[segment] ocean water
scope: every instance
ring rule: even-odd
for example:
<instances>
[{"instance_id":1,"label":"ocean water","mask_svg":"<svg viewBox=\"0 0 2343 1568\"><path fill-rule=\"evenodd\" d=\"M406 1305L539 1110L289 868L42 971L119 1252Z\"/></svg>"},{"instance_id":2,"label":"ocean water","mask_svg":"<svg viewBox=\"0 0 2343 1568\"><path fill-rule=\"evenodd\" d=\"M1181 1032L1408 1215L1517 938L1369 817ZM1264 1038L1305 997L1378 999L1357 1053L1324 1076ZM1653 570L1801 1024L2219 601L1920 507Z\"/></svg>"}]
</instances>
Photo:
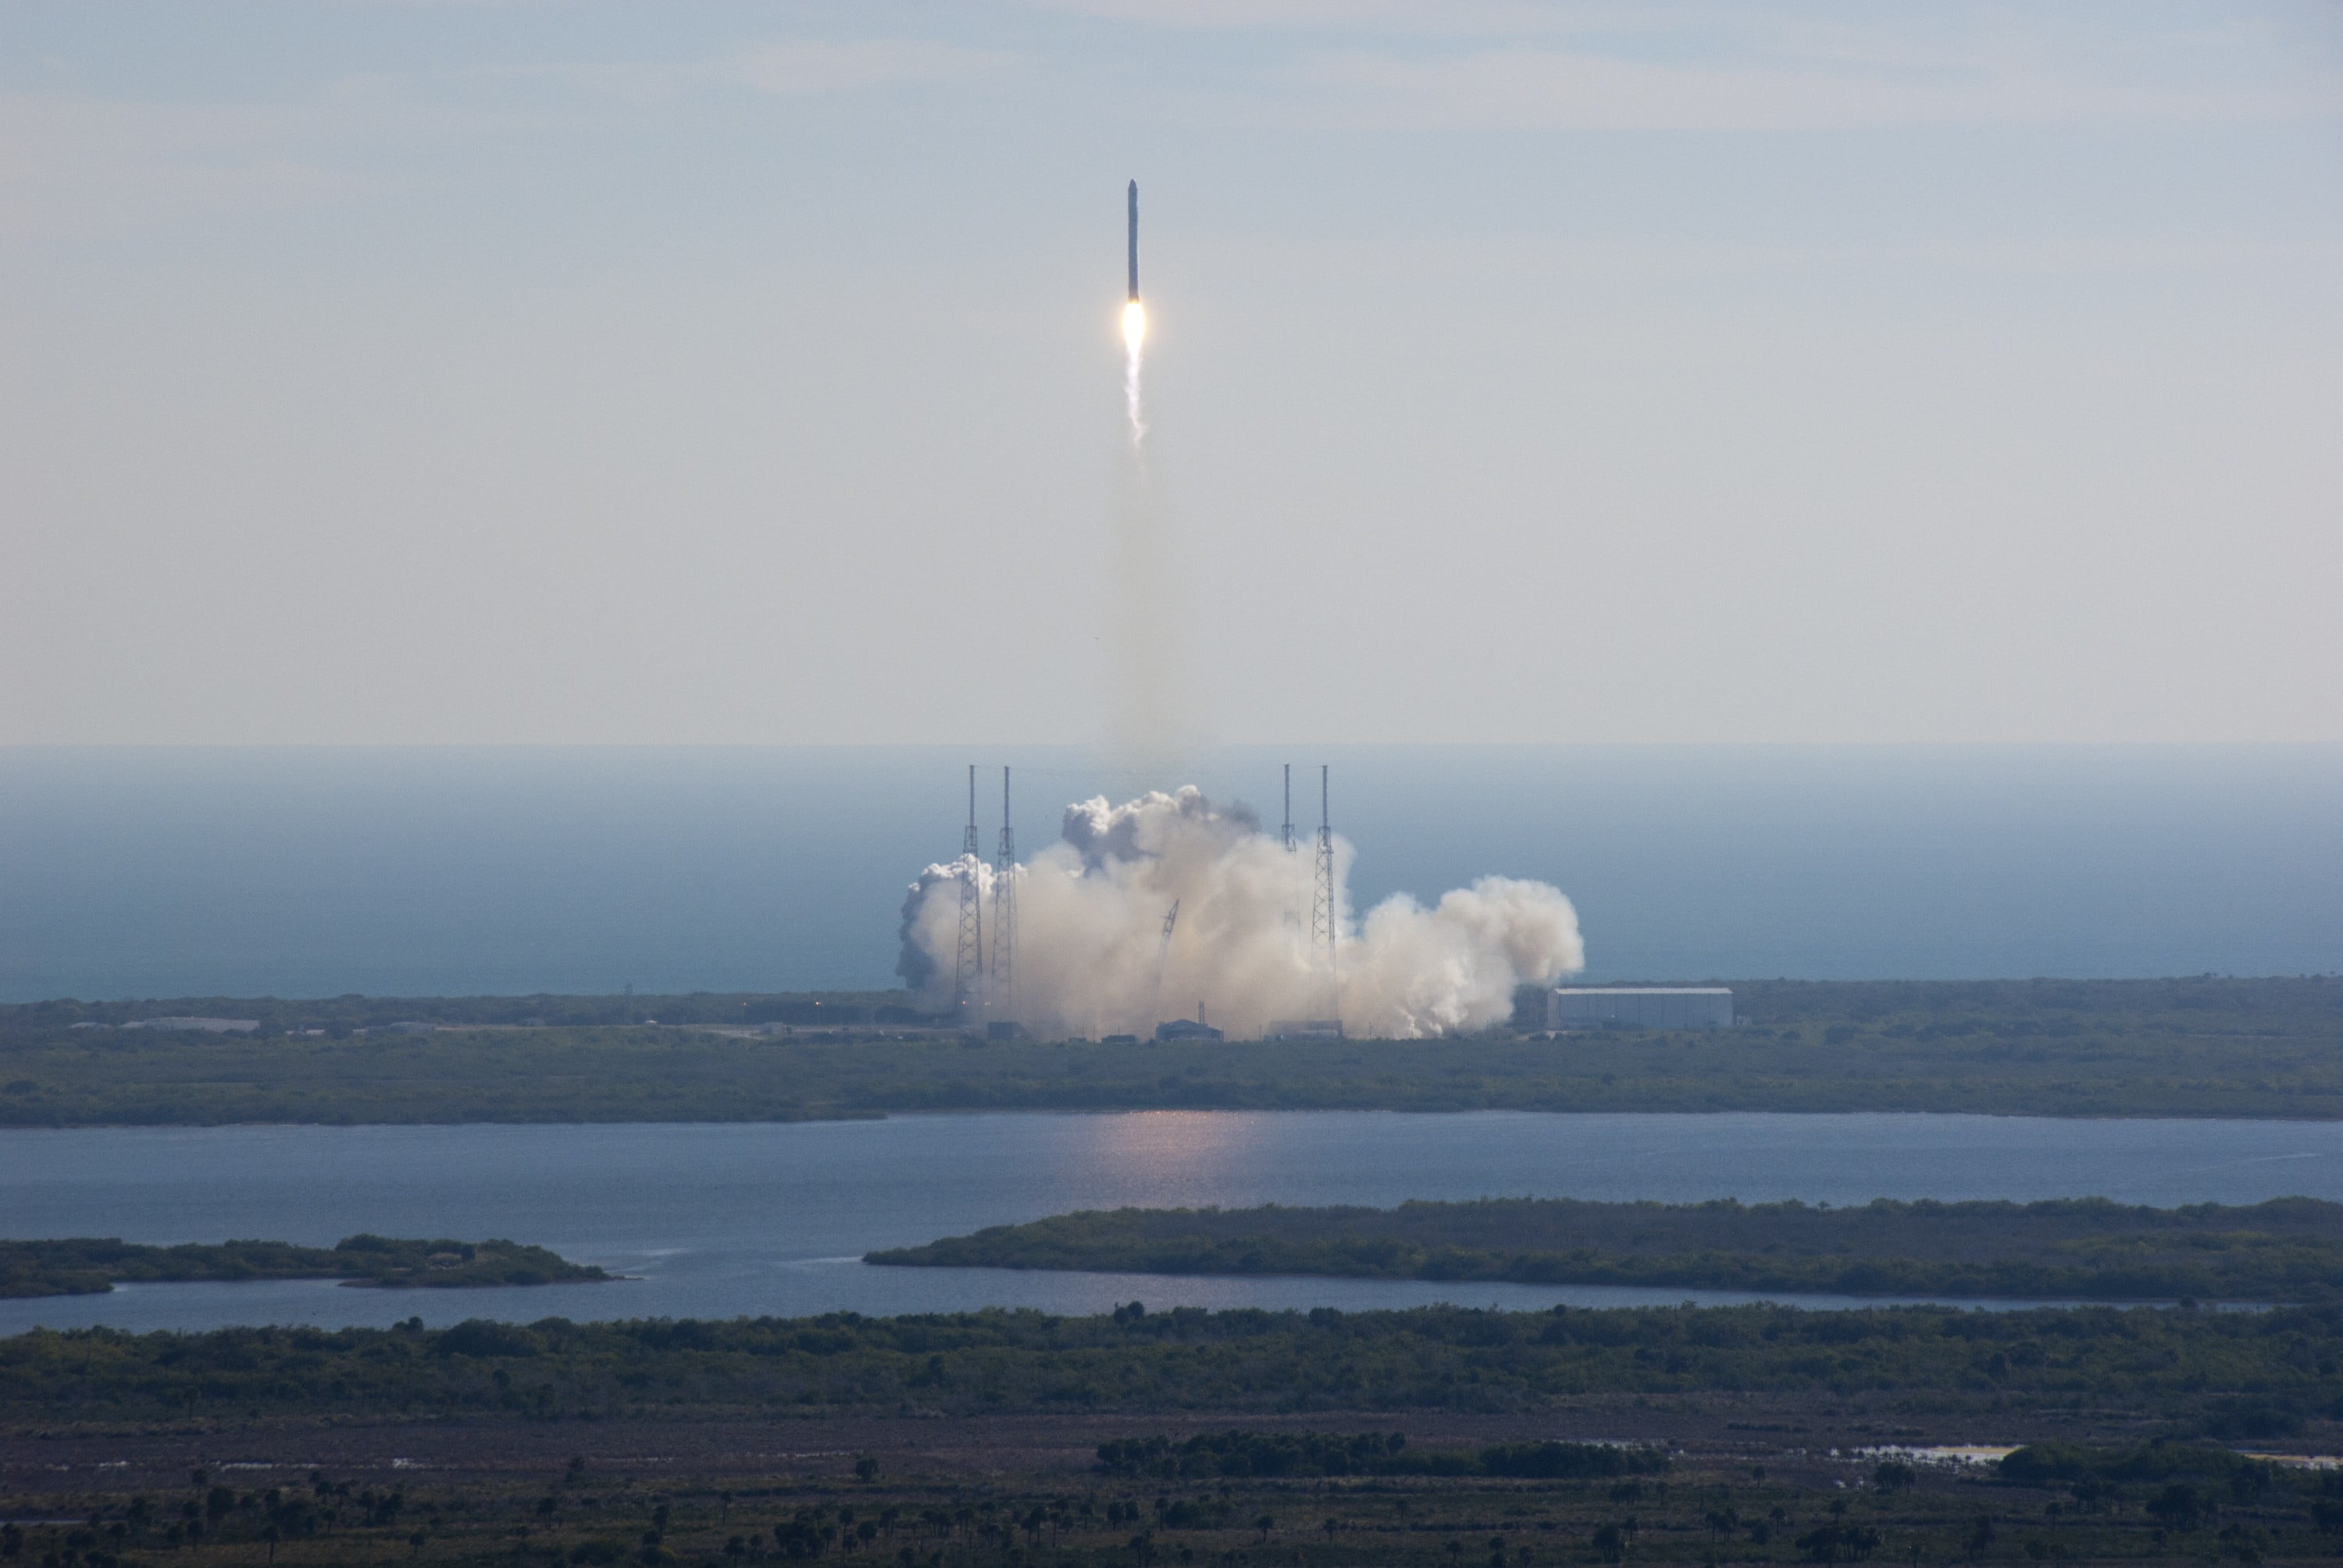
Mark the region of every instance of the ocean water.
<instances>
[{"instance_id":1,"label":"ocean water","mask_svg":"<svg viewBox=\"0 0 2343 1568\"><path fill-rule=\"evenodd\" d=\"M1391 1281L1161 1277L874 1267L861 1254L1085 1207L1358 1203L1520 1195L1691 1201L1717 1197L1858 1203L1875 1197L2014 1200L2093 1194L2161 1206L2298 1194L2343 1200L2343 1124L2191 1121L2081 1121L1938 1115L1153 1112L1106 1115L996 1114L809 1124L100 1129L0 1132L0 1206L9 1237L110 1235L155 1243L260 1236L324 1245L353 1232L524 1240L639 1278L620 1283L483 1291L357 1291L322 1282L148 1284L96 1296L0 1302L0 1332L86 1324L189 1330L240 1322L387 1323L402 1319L785 1315L850 1310L877 1316L1006 1305L1090 1313L1134 1298L1151 1305L1390 1308L1438 1301L1521 1308L1752 1300L1735 1292ZM1799 1305L1853 1305L1845 1297L1793 1296Z\"/></svg>"},{"instance_id":2,"label":"ocean water","mask_svg":"<svg viewBox=\"0 0 2343 1568\"><path fill-rule=\"evenodd\" d=\"M1029 850L1054 835L1066 801L1187 780L1279 819L1280 762L1295 762L1297 815L1313 827L1317 763L1332 766L1334 825L1358 846L1354 903L1403 891L1427 899L1487 872L1550 879L1578 903L1594 979L2104 977L2343 970L2343 748L1383 747L1204 752L1175 780L1133 779L1070 749L0 749L0 1000L183 996L757 990L890 986L903 886L924 864L959 852L969 761L1017 766L1017 835ZM979 789L984 842L997 834L998 772Z\"/></svg>"}]
</instances>

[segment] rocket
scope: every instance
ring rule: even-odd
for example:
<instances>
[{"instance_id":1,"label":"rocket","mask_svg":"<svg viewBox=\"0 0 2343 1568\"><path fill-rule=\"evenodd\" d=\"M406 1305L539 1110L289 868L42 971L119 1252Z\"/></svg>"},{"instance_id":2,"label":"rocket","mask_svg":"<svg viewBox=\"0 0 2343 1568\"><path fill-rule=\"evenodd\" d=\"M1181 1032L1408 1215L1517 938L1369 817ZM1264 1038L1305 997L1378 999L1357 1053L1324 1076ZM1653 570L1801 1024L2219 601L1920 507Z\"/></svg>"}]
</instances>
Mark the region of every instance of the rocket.
<instances>
[{"instance_id":1,"label":"rocket","mask_svg":"<svg viewBox=\"0 0 2343 1568\"><path fill-rule=\"evenodd\" d=\"M1126 407L1134 452L1144 437L1146 427L1142 418L1141 386L1141 354L1147 328L1147 313L1140 297L1138 269L1138 192L1136 179L1130 181L1128 195L1129 226L1128 231L1128 300L1121 312L1121 332L1126 351L1124 382Z\"/></svg>"}]
</instances>

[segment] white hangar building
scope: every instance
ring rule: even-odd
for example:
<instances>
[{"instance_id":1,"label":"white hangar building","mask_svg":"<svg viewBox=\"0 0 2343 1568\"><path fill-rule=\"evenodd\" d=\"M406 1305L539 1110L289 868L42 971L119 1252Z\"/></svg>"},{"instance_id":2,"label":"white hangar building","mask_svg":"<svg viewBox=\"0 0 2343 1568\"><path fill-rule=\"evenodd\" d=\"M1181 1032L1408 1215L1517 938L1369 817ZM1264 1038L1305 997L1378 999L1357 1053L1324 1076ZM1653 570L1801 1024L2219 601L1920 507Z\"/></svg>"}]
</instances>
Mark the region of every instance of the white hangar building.
<instances>
[{"instance_id":1,"label":"white hangar building","mask_svg":"<svg viewBox=\"0 0 2343 1568\"><path fill-rule=\"evenodd\" d=\"M1735 1019L1731 990L1722 987L1645 988L1620 987L1613 988L1557 988L1548 992L1545 1027L1554 1030L1590 1030L1607 1026L1659 1030L1686 1030L1733 1027Z\"/></svg>"}]
</instances>

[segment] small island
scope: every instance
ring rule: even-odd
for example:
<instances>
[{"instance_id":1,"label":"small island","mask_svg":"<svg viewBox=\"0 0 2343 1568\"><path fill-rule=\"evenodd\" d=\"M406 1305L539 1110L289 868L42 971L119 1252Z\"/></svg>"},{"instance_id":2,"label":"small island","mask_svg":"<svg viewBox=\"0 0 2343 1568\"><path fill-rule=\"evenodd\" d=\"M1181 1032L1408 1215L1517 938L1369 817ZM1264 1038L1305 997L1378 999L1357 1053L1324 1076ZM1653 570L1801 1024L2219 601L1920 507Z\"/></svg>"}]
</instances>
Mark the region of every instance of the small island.
<instances>
[{"instance_id":1,"label":"small island","mask_svg":"<svg viewBox=\"0 0 2343 1568\"><path fill-rule=\"evenodd\" d=\"M1392 1211L1356 1207L1088 1211L869 1255L870 1264L1195 1275L1293 1275L1659 1287L1851 1295L2103 1301L2202 1300L2270 1302L2323 1302L2343 1290L2343 1204L2294 1197L2247 1206L2139 1207L2095 1198L2021 1203L1878 1201L1855 1207L1721 1201L1683 1205L1523 1199L1405 1203Z\"/></svg>"},{"instance_id":2,"label":"small island","mask_svg":"<svg viewBox=\"0 0 2343 1568\"><path fill-rule=\"evenodd\" d=\"M572 1263L546 1249L498 1239L477 1242L390 1238L358 1233L327 1249L256 1240L168 1246L139 1245L115 1239L0 1240L0 1298L104 1293L119 1282L331 1279L350 1286L385 1288L471 1288L604 1282L618 1278L595 1266Z\"/></svg>"}]
</instances>

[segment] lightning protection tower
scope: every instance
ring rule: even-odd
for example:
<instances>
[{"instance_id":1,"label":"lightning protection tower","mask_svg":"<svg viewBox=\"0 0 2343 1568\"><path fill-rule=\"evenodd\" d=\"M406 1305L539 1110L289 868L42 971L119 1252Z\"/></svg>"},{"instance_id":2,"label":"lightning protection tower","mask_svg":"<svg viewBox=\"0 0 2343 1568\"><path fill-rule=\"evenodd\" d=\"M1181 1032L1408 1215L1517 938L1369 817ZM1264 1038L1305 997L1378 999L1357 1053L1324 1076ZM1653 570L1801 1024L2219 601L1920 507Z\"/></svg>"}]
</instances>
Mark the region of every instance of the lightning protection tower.
<instances>
[{"instance_id":1,"label":"lightning protection tower","mask_svg":"<svg viewBox=\"0 0 2343 1568\"><path fill-rule=\"evenodd\" d=\"M1283 819L1282 831L1282 847L1288 859L1289 899L1282 918L1290 947L1297 957L1301 957L1300 940L1302 886L1299 870L1298 848L1292 811L1291 790L1291 762L1283 765Z\"/></svg>"},{"instance_id":2,"label":"lightning protection tower","mask_svg":"<svg viewBox=\"0 0 2343 1568\"><path fill-rule=\"evenodd\" d=\"M1002 819L993 886L993 929L990 979L992 1010L1005 1016L1013 1016L1016 924L1016 867L1010 800L1011 769L1003 766Z\"/></svg>"},{"instance_id":3,"label":"lightning protection tower","mask_svg":"<svg viewBox=\"0 0 2343 1568\"><path fill-rule=\"evenodd\" d=\"M1175 899L1166 914L1161 929L1157 966L1147 1014L1141 1021L1141 1031L1143 1035L1153 1030L1161 1021L1161 993L1168 963L1169 951L1173 937L1181 901Z\"/></svg>"},{"instance_id":4,"label":"lightning protection tower","mask_svg":"<svg viewBox=\"0 0 2343 1568\"><path fill-rule=\"evenodd\" d=\"M969 768L969 816L959 869L961 878L955 993L955 1009L964 1018L969 1009L980 1006L983 977L980 874L981 867L980 839L976 819L975 765Z\"/></svg>"},{"instance_id":5,"label":"lightning protection tower","mask_svg":"<svg viewBox=\"0 0 2343 1568\"><path fill-rule=\"evenodd\" d=\"M1339 918L1334 888L1334 864L1329 801L1328 767L1322 765L1322 822L1317 837L1312 930L1312 951L1322 946L1328 960L1329 1016L1337 1019L1341 1016L1337 948Z\"/></svg>"}]
</instances>

